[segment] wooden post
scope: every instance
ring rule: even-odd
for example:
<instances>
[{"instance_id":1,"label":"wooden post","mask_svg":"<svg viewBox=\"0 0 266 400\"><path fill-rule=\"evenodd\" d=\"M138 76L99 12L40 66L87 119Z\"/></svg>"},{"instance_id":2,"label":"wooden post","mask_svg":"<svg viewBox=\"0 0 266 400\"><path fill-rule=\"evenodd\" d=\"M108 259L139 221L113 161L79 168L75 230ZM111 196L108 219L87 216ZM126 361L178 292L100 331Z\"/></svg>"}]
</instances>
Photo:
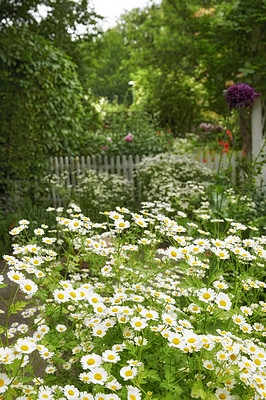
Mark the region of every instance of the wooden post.
<instances>
[{"instance_id":1,"label":"wooden post","mask_svg":"<svg viewBox=\"0 0 266 400\"><path fill-rule=\"evenodd\" d=\"M264 133L264 129L266 112L263 108L263 99L260 97L255 100L253 105L251 118L252 136L252 157L254 161L257 158L261 151L265 142ZM261 182L266 183L266 166L264 163L262 170L262 174L256 178L257 185ZM266 145L263 150L264 155L266 152ZM260 161L262 157L261 156L257 159Z\"/></svg>"}]
</instances>

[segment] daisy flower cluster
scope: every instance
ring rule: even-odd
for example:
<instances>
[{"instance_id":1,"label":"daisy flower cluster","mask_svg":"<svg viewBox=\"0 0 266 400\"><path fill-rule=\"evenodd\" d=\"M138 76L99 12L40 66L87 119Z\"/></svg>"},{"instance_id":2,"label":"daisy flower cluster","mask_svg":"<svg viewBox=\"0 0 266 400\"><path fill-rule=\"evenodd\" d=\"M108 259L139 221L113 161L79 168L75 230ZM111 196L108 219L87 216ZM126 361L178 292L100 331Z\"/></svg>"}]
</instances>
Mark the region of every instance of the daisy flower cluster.
<instances>
[{"instance_id":1,"label":"daisy flower cluster","mask_svg":"<svg viewBox=\"0 0 266 400\"><path fill-rule=\"evenodd\" d=\"M217 220L207 210L207 203L203 204L197 216L197 223L189 220L183 211L174 214L169 203L157 201L144 203L138 213L119 207L106 213L107 223L94 223L73 203L66 210L49 208L49 212L55 212L56 230L43 225L35 229L35 236L29 241L22 228L13 247L13 254L4 256L7 270L0 280L0 288L10 281L13 287L6 314L6 320L1 329L0 365L0 392L20 400L59 399L90 400L191 399L195 398L240 400L245 398L261 400L266 398L265 289L264 275L266 238L257 231L233 220ZM23 324L8 322L11 313L20 312L27 322ZM35 374L34 359L38 360L40 375ZM224 232L218 234L217 226L226 225Z\"/></svg>"}]
</instances>

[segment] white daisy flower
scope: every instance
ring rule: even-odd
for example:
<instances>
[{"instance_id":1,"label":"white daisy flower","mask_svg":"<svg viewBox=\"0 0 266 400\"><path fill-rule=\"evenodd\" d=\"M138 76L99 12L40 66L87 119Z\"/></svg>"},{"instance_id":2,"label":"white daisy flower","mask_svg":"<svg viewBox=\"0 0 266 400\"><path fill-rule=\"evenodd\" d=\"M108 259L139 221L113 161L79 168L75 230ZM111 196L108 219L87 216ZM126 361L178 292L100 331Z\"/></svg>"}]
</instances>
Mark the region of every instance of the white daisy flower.
<instances>
[{"instance_id":1,"label":"white daisy flower","mask_svg":"<svg viewBox=\"0 0 266 400\"><path fill-rule=\"evenodd\" d=\"M117 363L120 359L120 357L117 352L110 350L106 350L106 351L102 353L102 360L106 362L115 363Z\"/></svg>"},{"instance_id":2,"label":"white daisy flower","mask_svg":"<svg viewBox=\"0 0 266 400\"><path fill-rule=\"evenodd\" d=\"M79 390L73 385L66 385L63 390L64 394L67 398L67 399L72 400L78 400L79 398Z\"/></svg>"},{"instance_id":3,"label":"white daisy flower","mask_svg":"<svg viewBox=\"0 0 266 400\"><path fill-rule=\"evenodd\" d=\"M94 353L88 355L86 355L81 358L81 362L83 369L92 369L97 367L102 364L102 357Z\"/></svg>"},{"instance_id":4,"label":"white daisy flower","mask_svg":"<svg viewBox=\"0 0 266 400\"><path fill-rule=\"evenodd\" d=\"M228 311L231 309L232 303L228 295L224 293L219 293L217 297L215 298L215 302L218 306L219 308L224 309Z\"/></svg>"},{"instance_id":5,"label":"white daisy flower","mask_svg":"<svg viewBox=\"0 0 266 400\"><path fill-rule=\"evenodd\" d=\"M127 390L127 400L141 400L141 393L140 389L139 389L136 387L129 385L130 386L126 386Z\"/></svg>"},{"instance_id":6,"label":"white daisy flower","mask_svg":"<svg viewBox=\"0 0 266 400\"><path fill-rule=\"evenodd\" d=\"M8 388L8 384L9 385L11 381L5 373L0 373L0 393L4 393Z\"/></svg>"},{"instance_id":7,"label":"white daisy flower","mask_svg":"<svg viewBox=\"0 0 266 400\"><path fill-rule=\"evenodd\" d=\"M138 372L136 367L124 366L120 371L120 376L125 380L133 379L137 374L137 372Z\"/></svg>"},{"instance_id":8,"label":"white daisy flower","mask_svg":"<svg viewBox=\"0 0 266 400\"><path fill-rule=\"evenodd\" d=\"M95 367L90 371L89 375L92 383L97 384L104 385L104 381L105 383L108 379L108 375L104 368L100 367Z\"/></svg>"}]
</instances>

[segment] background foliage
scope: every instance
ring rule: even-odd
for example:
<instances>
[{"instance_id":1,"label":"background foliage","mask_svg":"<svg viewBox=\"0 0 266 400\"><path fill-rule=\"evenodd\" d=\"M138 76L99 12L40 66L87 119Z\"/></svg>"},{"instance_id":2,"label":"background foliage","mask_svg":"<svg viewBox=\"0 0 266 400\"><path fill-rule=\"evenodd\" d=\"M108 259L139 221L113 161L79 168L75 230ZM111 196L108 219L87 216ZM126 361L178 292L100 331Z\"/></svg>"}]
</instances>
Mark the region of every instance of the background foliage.
<instances>
[{"instance_id":1,"label":"background foliage","mask_svg":"<svg viewBox=\"0 0 266 400\"><path fill-rule=\"evenodd\" d=\"M48 160L50 155L100 154L145 154L153 155L171 150L173 137L185 137L187 132L196 132L201 122L224 123L228 113L222 92L234 82L243 81L252 85L259 92L265 93L265 56L266 0L222 0L162 0L160 5L152 4L142 9L137 8L121 16L116 27L103 32L97 24L102 18L94 12L91 0L34 0L14 1L2 0L0 6L0 104L1 108L0 127L0 210L4 223L12 224L14 218L6 214L19 208L44 205L43 176L49 172ZM241 138L236 128L238 122L234 116L234 138L241 148ZM134 139L129 142L124 139L130 132Z\"/></svg>"}]
</instances>

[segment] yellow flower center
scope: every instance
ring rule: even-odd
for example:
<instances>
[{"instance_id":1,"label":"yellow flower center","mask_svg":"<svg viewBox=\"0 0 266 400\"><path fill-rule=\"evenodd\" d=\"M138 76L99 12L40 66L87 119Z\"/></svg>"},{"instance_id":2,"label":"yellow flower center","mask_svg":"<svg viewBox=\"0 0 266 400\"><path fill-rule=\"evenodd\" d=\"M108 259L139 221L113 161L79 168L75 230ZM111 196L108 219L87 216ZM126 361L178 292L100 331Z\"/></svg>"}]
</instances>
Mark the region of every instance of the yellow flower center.
<instances>
[{"instance_id":1,"label":"yellow flower center","mask_svg":"<svg viewBox=\"0 0 266 400\"><path fill-rule=\"evenodd\" d=\"M134 395L130 395L129 398L131 400L136 400L136 396Z\"/></svg>"},{"instance_id":2,"label":"yellow flower center","mask_svg":"<svg viewBox=\"0 0 266 400\"><path fill-rule=\"evenodd\" d=\"M23 287L28 291L30 291L32 288L32 286L28 284L27 284Z\"/></svg>"},{"instance_id":3,"label":"yellow flower center","mask_svg":"<svg viewBox=\"0 0 266 400\"><path fill-rule=\"evenodd\" d=\"M133 374L132 370L129 370L125 372L125 374L128 378L128 376L132 376Z\"/></svg>"},{"instance_id":4,"label":"yellow flower center","mask_svg":"<svg viewBox=\"0 0 266 400\"><path fill-rule=\"evenodd\" d=\"M176 343L176 345L180 343L180 340L178 338L174 338L172 341L175 345Z\"/></svg>"},{"instance_id":5,"label":"yellow flower center","mask_svg":"<svg viewBox=\"0 0 266 400\"><path fill-rule=\"evenodd\" d=\"M108 358L110 360L114 360L115 358L115 356L113 355L108 355L107 359Z\"/></svg>"},{"instance_id":6,"label":"yellow flower center","mask_svg":"<svg viewBox=\"0 0 266 400\"><path fill-rule=\"evenodd\" d=\"M203 297L204 299L208 299L212 296L208 293L204 293Z\"/></svg>"},{"instance_id":7,"label":"yellow flower center","mask_svg":"<svg viewBox=\"0 0 266 400\"><path fill-rule=\"evenodd\" d=\"M224 393L220 393L222 394L219 394L219 398L223 400L226 399L226 395Z\"/></svg>"},{"instance_id":8,"label":"yellow flower center","mask_svg":"<svg viewBox=\"0 0 266 400\"><path fill-rule=\"evenodd\" d=\"M140 327L142 326L142 323L140 321L136 321L138 322L135 322L135 326Z\"/></svg>"},{"instance_id":9,"label":"yellow flower center","mask_svg":"<svg viewBox=\"0 0 266 400\"><path fill-rule=\"evenodd\" d=\"M56 296L60 299L64 299L64 295L61 293L60 293Z\"/></svg>"},{"instance_id":10,"label":"yellow flower center","mask_svg":"<svg viewBox=\"0 0 266 400\"><path fill-rule=\"evenodd\" d=\"M0 379L0 387L4 386L4 380L2 379Z\"/></svg>"},{"instance_id":11,"label":"yellow flower center","mask_svg":"<svg viewBox=\"0 0 266 400\"><path fill-rule=\"evenodd\" d=\"M71 397L72 396L74 395L74 391L73 390L69 390L68 393Z\"/></svg>"},{"instance_id":12,"label":"yellow flower center","mask_svg":"<svg viewBox=\"0 0 266 400\"><path fill-rule=\"evenodd\" d=\"M171 255L174 257L178 256L176 255L178 254L174 251L171 251Z\"/></svg>"},{"instance_id":13,"label":"yellow flower center","mask_svg":"<svg viewBox=\"0 0 266 400\"><path fill-rule=\"evenodd\" d=\"M26 351L30 349L29 348L27 345L22 345L21 348L22 351Z\"/></svg>"},{"instance_id":14,"label":"yellow flower center","mask_svg":"<svg viewBox=\"0 0 266 400\"><path fill-rule=\"evenodd\" d=\"M97 380L101 380L102 379L102 375L100 373L96 373L94 376L95 379Z\"/></svg>"},{"instance_id":15,"label":"yellow flower center","mask_svg":"<svg viewBox=\"0 0 266 400\"><path fill-rule=\"evenodd\" d=\"M90 365L91 365L95 364L95 360L92 358L91 358L87 360L87 364Z\"/></svg>"},{"instance_id":16,"label":"yellow flower center","mask_svg":"<svg viewBox=\"0 0 266 400\"><path fill-rule=\"evenodd\" d=\"M21 278L17 275L13 275L13 279L18 280Z\"/></svg>"},{"instance_id":17,"label":"yellow flower center","mask_svg":"<svg viewBox=\"0 0 266 400\"><path fill-rule=\"evenodd\" d=\"M227 303L225 302L227 301L222 300L219 302L222 307L225 307Z\"/></svg>"},{"instance_id":18,"label":"yellow flower center","mask_svg":"<svg viewBox=\"0 0 266 400\"><path fill-rule=\"evenodd\" d=\"M197 340L194 338L190 338L189 340L188 338L188 343L193 343Z\"/></svg>"}]
</instances>

